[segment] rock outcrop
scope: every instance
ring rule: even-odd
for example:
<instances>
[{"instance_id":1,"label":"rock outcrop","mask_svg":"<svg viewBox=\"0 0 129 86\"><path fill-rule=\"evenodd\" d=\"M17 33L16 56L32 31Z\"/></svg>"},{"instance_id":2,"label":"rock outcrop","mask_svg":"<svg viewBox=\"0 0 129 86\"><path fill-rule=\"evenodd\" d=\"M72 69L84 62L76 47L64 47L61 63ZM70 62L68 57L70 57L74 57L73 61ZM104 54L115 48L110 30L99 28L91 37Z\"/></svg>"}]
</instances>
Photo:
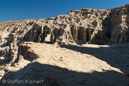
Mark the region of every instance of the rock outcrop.
<instances>
[{"instance_id":1,"label":"rock outcrop","mask_svg":"<svg viewBox=\"0 0 129 86\"><path fill-rule=\"evenodd\" d=\"M18 54L18 58L16 62L13 66L6 68L6 73L1 80L0 86L29 86L27 85L35 86L40 86L38 85L45 86L95 86L114 86L128 86L129 82L129 77L127 77L129 73L129 52L124 52L129 50L129 44L113 45L98 45L88 44L80 46L70 45L64 45L58 46L60 45L54 45L43 43L41 43L25 42L20 45ZM26 82L25 84L25 80L43 80L43 83L32 83ZM1 82L5 80L18 80L15 82L11 82L7 81L7 83ZM24 82L19 83L17 81L21 81L23 81Z\"/></svg>"},{"instance_id":2,"label":"rock outcrop","mask_svg":"<svg viewBox=\"0 0 129 86\"><path fill-rule=\"evenodd\" d=\"M127 5L120 7L111 9L103 10L101 10L86 8L79 10L73 10L69 13L65 15L60 15L55 18L42 19L34 20L26 20L12 24L12 22L9 26L5 24L3 26L1 25L0 27L2 31L8 31L10 34L15 33L18 35L18 40L26 41L41 42L47 42L54 43L61 42L67 44L71 43L84 44L88 43L93 44L110 44L125 43L129 42L129 30L128 28L129 24L128 20L129 22L128 14L129 16L129 5ZM66 37L70 37L70 41L69 38ZM8 38L11 40L13 39ZM5 27L4 29L2 28Z\"/></svg>"},{"instance_id":3,"label":"rock outcrop","mask_svg":"<svg viewBox=\"0 0 129 86\"><path fill-rule=\"evenodd\" d=\"M27 41L31 41L35 42L42 43L63 44L80 44L78 45L85 44L98 44L102 45L105 44L109 44L128 43L129 41L129 17L128 19L129 13L129 5L127 5L120 7L111 9L103 10L101 10L86 8L79 10L73 10L69 13L65 15L60 15L55 18L40 19L32 20L15 21L11 21L5 22L0 24L0 31L1 29L0 36L0 43L1 47L4 47L9 46L10 49L6 49L8 53L6 56L10 56L13 60L14 57L15 59L17 58L18 50L19 45L23 42ZM6 51L0 51L4 53Z\"/></svg>"},{"instance_id":4,"label":"rock outcrop","mask_svg":"<svg viewBox=\"0 0 129 86\"><path fill-rule=\"evenodd\" d=\"M39 79L39 80L43 79L44 81L43 85L48 86L79 86L83 85L92 86L103 86L101 85L110 86L129 86L129 68L128 70L129 64L129 52L124 52L129 50L129 4L121 7L110 9L105 10L101 10L86 8L79 10L71 10L71 12L65 15L60 15L55 18L40 19L17 21L9 21L1 23L0 24L0 64L6 63L1 67L8 67L5 69L6 75L0 80L8 79L12 80L16 79ZM7 86L1 81L0 86ZM8 86L15 86L13 84L8 84ZM3 68L2 70L2 76L4 75ZM19 85L15 84L17 86L21 86ZM97 44L99 45L92 45ZM117 45L110 45L115 44ZM37 85L32 85L35 86Z\"/></svg>"}]
</instances>

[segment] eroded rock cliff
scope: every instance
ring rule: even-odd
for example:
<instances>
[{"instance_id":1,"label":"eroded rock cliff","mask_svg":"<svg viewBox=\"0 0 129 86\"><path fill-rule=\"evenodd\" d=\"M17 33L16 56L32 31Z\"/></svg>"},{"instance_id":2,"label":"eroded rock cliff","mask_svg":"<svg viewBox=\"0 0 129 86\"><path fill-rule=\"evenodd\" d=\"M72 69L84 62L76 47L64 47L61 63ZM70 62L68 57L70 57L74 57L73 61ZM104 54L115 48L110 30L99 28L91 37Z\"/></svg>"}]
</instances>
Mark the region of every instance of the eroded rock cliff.
<instances>
[{"instance_id":1,"label":"eroded rock cliff","mask_svg":"<svg viewBox=\"0 0 129 86\"><path fill-rule=\"evenodd\" d=\"M71 10L71 12L65 15L60 15L55 18L40 19L17 21L9 21L0 23L0 47L1 45L0 52L0 64L6 63L2 67L6 66L5 73L2 70L2 75L3 77L1 81L8 79L12 80L17 79L36 79L40 79L44 80L43 85L48 86L79 86L83 85L92 86L129 86L128 80L129 72L128 66L129 68L129 52L124 52L129 50L128 41L129 43L129 4L121 7L110 9L105 10L101 10L86 8L79 10ZM9 84L1 82L0 83L1 86L17 86L17 84ZM93 45L97 43L99 45ZM110 45L112 44L118 44L116 45ZM36 86L35 84L31 86ZM24 83L25 86L27 85ZM23 84L20 85L23 86Z\"/></svg>"},{"instance_id":2,"label":"eroded rock cliff","mask_svg":"<svg viewBox=\"0 0 129 86\"><path fill-rule=\"evenodd\" d=\"M111 9L103 10L92 9L86 8L79 10L73 10L69 13L65 15L60 15L55 18L42 19L34 20L26 20L13 23L9 24L6 24L6 23L0 26L0 29L9 33L10 34L15 33L15 36L17 36L17 41L24 41L43 42L58 43L69 44L71 43L84 44L88 43L93 44L110 44L125 43L129 42L129 28L128 30L129 22L129 17L128 19L129 11L129 5L127 5L120 7ZM8 42L12 42L10 41L14 39L10 36L6 38L9 38ZM2 36L1 39L3 39Z\"/></svg>"},{"instance_id":3,"label":"eroded rock cliff","mask_svg":"<svg viewBox=\"0 0 129 86\"><path fill-rule=\"evenodd\" d=\"M86 8L79 10L71 10L71 12L65 15L60 15L55 18L40 19L30 20L16 21L12 21L4 22L0 24L0 30L1 30L0 34L1 44L0 42L1 47L5 47L4 48L1 52L3 52L4 56L9 56L13 59L14 57L17 58L18 51L18 47L20 44L21 43L26 41L30 41L42 43L62 44L80 44L98 44L102 45L105 44L109 44L128 43L129 41L129 28L128 30L129 24L129 5L127 5L120 7L111 9L103 10L94 9Z\"/></svg>"}]
</instances>

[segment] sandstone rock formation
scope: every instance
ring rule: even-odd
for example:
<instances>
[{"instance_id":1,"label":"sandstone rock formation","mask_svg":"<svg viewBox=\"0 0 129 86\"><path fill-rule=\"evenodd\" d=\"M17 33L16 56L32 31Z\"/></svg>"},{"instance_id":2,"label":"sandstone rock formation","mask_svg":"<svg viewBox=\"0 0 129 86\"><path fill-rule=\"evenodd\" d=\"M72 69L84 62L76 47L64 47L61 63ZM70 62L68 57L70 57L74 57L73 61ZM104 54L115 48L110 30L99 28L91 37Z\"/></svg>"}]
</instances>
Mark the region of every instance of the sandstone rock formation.
<instances>
[{"instance_id":1,"label":"sandstone rock formation","mask_svg":"<svg viewBox=\"0 0 129 86\"><path fill-rule=\"evenodd\" d=\"M0 85L3 86L29 86L27 85L36 86L40 86L38 85L45 86L95 86L108 86L112 85L117 86L128 86L129 82L129 77L127 77L129 73L129 52L124 52L129 50L129 44L113 45L98 45L88 44L80 46L72 45L60 45L62 46L42 43L25 42L20 45L19 50L18 58L14 66L9 67L6 69L6 73L3 77L1 81L6 80L44 80L44 82L39 84L27 84L23 83L19 84L16 81L15 84L9 84L1 82ZM36 59L32 61L28 59L30 59Z\"/></svg>"},{"instance_id":2,"label":"sandstone rock formation","mask_svg":"<svg viewBox=\"0 0 129 86\"><path fill-rule=\"evenodd\" d=\"M62 41L63 43L67 44L71 43L84 44L88 43L93 44L110 44L125 43L129 42L129 30L128 28L129 24L128 19L129 11L128 13L129 7L129 5L127 5L120 7L111 9L103 10L92 9L86 8L79 10L73 10L69 13L65 15L60 15L55 18L42 19L36 20L28 20L20 21L11 25L7 25L5 24L2 26L1 24L0 28L2 31L6 31L11 34L14 33L18 35L18 39L16 40L23 41L43 42L48 42L53 43ZM13 39L8 38L11 40ZM5 27L4 29L2 28ZM69 37L71 38L66 38Z\"/></svg>"},{"instance_id":3,"label":"sandstone rock formation","mask_svg":"<svg viewBox=\"0 0 129 86\"><path fill-rule=\"evenodd\" d=\"M98 75L96 76L93 75L91 79L89 79L85 79L80 82L75 80L73 76L81 75L76 72L84 72L84 74L81 74L82 79L87 75L89 76L91 75L87 73L91 73L106 72L110 76L116 73L114 77L118 76L122 78L116 79L113 83L112 81L106 82L107 78L106 79L101 77L100 82L102 81L107 84L107 86L113 85L122 86L128 86L129 83L127 82L129 73L128 67L128 59L129 53L124 51L128 51L129 33L129 4L124 6L105 10L104 9L100 10L96 9L86 8L78 10L72 10L68 14L64 15L60 15L55 18L54 17L45 19L21 20L23 21L9 21L0 23L0 54L1 58L0 63L6 63L6 65L10 64L9 65L6 71L8 71L6 75L2 78L5 79L9 78L9 76L14 76L9 79L15 79L14 73L8 73L10 71L15 70L16 74L22 73L27 69L31 67L33 72L33 62L34 66L37 65L42 68L39 63L43 64L46 68L50 66L55 70L57 65L59 70L54 72L59 74L61 70L62 71L67 70L68 74L64 79L62 79L63 75L61 77L56 75L56 77L60 78L61 80L57 81L55 77L44 76L45 73L43 71L42 75L46 81L45 86L71 86L67 83L65 84L65 79L69 77L69 73L72 78L70 79L78 83L73 82L72 85L75 86L80 86L80 84L92 86L103 86L99 83ZM92 83L91 80L95 77L98 81L93 82L93 84L85 83L83 82L88 81ZM54 75L50 70L45 69L50 75ZM18 77L22 79L25 75L27 79L26 73L28 74L27 70L23 76ZM90 45L88 44L99 44L97 45ZM99 74L106 77L105 74ZM36 69L37 71L41 71L40 69ZM122 83L118 81L123 80ZM28 77L31 78L38 78L34 77ZM112 44L118 44L116 45L110 45ZM69 49L63 49L67 47ZM125 67L124 63L127 63ZM21 72L20 69L24 69ZM34 72L32 75L36 75ZM51 78L52 82L49 81ZM39 62L35 64L34 62ZM60 70L60 68L64 68L62 69ZM75 73L73 75L71 73ZM113 79L109 77L109 79ZM76 68L75 66L76 63ZM90 77L85 77L88 78Z\"/></svg>"}]
</instances>

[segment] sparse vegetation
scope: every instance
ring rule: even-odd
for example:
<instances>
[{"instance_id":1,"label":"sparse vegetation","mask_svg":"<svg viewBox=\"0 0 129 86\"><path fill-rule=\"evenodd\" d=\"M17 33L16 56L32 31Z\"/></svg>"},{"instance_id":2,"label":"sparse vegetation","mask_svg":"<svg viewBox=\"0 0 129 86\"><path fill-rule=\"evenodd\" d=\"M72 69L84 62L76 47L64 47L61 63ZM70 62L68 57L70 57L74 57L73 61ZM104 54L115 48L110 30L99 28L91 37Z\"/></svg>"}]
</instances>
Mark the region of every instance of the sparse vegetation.
<instances>
[{"instance_id":1,"label":"sparse vegetation","mask_svg":"<svg viewBox=\"0 0 129 86\"><path fill-rule=\"evenodd\" d=\"M3 64L0 64L0 70L6 69L5 68L6 66L4 62Z\"/></svg>"}]
</instances>

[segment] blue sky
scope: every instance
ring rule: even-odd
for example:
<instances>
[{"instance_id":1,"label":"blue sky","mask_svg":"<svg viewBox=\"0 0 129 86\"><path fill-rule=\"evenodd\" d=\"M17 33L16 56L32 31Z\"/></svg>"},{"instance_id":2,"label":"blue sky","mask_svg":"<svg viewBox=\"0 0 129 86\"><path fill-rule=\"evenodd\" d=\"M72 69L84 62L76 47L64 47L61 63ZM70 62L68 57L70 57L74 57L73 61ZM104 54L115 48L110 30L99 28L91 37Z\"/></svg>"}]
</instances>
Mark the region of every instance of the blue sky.
<instances>
[{"instance_id":1,"label":"blue sky","mask_svg":"<svg viewBox=\"0 0 129 86\"><path fill-rule=\"evenodd\" d=\"M10 20L16 20L33 19L43 18L56 17L58 15L62 14L66 14L70 12L70 10L75 10L85 8L103 9L107 9L117 7L119 7L126 4L129 4L129 0L0 0L0 22L2 22Z\"/></svg>"}]
</instances>

